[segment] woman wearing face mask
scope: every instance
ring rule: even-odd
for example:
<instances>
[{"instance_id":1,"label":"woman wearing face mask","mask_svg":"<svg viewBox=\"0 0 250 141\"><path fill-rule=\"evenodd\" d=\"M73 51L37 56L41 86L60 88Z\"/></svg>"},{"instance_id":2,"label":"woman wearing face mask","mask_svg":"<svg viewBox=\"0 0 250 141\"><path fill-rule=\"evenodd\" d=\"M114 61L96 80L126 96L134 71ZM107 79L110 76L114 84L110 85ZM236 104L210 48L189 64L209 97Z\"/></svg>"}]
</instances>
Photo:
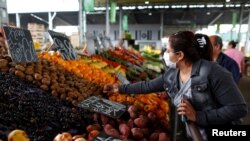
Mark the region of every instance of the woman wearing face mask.
<instances>
[{"instance_id":1,"label":"woman wearing face mask","mask_svg":"<svg viewBox=\"0 0 250 141\"><path fill-rule=\"evenodd\" d=\"M201 129L200 131L204 140L207 140L205 130L208 125L239 124L239 120L247 114L247 107L241 93L235 84L231 74L215 63L201 59L201 55L203 55L200 50L206 50L204 45L208 46L204 36L195 36L192 32L186 31L182 31L170 36L166 51L164 54L164 60L168 68L166 69L164 74L152 80L125 85L107 85L103 88L105 93L116 93L116 92L128 94L139 94L166 91L170 97L172 102L177 108L178 114L186 117L186 120L193 122Z\"/></svg>"}]
</instances>

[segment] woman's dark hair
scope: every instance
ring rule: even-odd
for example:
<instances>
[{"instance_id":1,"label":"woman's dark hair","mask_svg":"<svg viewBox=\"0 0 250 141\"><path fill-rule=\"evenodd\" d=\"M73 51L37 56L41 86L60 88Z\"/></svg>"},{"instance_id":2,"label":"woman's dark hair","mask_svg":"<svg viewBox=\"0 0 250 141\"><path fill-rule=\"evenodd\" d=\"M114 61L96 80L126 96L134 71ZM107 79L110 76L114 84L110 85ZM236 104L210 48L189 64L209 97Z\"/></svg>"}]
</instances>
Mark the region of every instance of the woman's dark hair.
<instances>
[{"instance_id":1,"label":"woman's dark hair","mask_svg":"<svg viewBox=\"0 0 250 141\"><path fill-rule=\"evenodd\" d=\"M184 54L184 59L189 62L193 63L199 60L200 58L200 54L196 47L197 45L194 33L190 31L181 31L179 32L174 34L169 37L169 43L171 48L176 52L182 51Z\"/></svg>"},{"instance_id":2,"label":"woman's dark hair","mask_svg":"<svg viewBox=\"0 0 250 141\"><path fill-rule=\"evenodd\" d=\"M227 44L232 45L232 48L235 48L237 44L237 42L236 42L232 40L233 41L231 41Z\"/></svg>"},{"instance_id":3,"label":"woman's dark hair","mask_svg":"<svg viewBox=\"0 0 250 141\"><path fill-rule=\"evenodd\" d=\"M198 33L199 34L195 34L195 38L196 42L195 41L195 46L197 49L201 58L209 61L212 61L212 55L213 51L212 48L213 50L212 44L208 36L207 35Z\"/></svg>"}]
</instances>

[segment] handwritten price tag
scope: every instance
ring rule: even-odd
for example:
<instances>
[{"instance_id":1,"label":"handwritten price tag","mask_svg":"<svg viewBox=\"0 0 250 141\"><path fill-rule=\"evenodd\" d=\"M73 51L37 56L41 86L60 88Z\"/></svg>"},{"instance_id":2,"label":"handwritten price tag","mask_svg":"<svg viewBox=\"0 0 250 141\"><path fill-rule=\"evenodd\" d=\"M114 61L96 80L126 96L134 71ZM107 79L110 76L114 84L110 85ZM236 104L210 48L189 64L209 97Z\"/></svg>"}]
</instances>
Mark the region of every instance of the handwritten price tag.
<instances>
[{"instance_id":1,"label":"handwritten price tag","mask_svg":"<svg viewBox=\"0 0 250 141\"><path fill-rule=\"evenodd\" d=\"M119 118L126 110L126 106L119 103L113 102L106 99L95 97L97 96L91 96L89 98L78 103L78 107L79 107L90 110L96 112L101 113L113 118Z\"/></svg>"},{"instance_id":2,"label":"handwritten price tag","mask_svg":"<svg viewBox=\"0 0 250 141\"><path fill-rule=\"evenodd\" d=\"M33 62L37 61L37 56L34 47L33 42L30 31L25 29L16 28L10 27L4 26L6 27L3 27L7 42L8 46L8 51L14 63L24 63Z\"/></svg>"},{"instance_id":3,"label":"handwritten price tag","mask_svg":"<svg viewBox=\"0 0 250 141\"><path fill-rule=\"evenodd\" d=\"M65 34L60 33L49 30L50 31L48 31L52 38L54 42L54 43L61 54L61 56L64 58L62 59L69 60L75 60L77 59L77 55L71 43L70 42L70 41Z\"/></svg>"}]
</instances>

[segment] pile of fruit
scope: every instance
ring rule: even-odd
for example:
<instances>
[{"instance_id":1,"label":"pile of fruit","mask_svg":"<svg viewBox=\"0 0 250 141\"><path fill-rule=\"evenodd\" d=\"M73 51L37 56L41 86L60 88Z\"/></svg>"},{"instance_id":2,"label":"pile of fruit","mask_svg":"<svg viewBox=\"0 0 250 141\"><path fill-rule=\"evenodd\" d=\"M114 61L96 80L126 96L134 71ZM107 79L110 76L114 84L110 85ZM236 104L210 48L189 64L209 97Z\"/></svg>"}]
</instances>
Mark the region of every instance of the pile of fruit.
<instances>
[{"instance_id":1,"label":"pile of fruit","mask_svg":"<svg viewBox=\"0 0 250 141\"><path fill-rule=\"evenodd\" d=\"M167 99L163 99L165 98L161 95L153 94L144 94L132 96L133 95L118 94L114 94L108 97L111 101L115 101L121 103L137 106L136 107L139 109L145 112L152 112L160 119L164 120L169 121L169 117L168 117L170 110L169 103L168 105Z\"/></svg>"},{"instance_id":2,"label":"pile of fruit","mask_svg":"<svg viewBox=\"0 0 250 141\"><path fill-rule=\"evenodd\" d=\"M13 75L1 72L0 75L0 114L0 130L0 139L6 140L7 135L14 129L21 129L26 131L32 141L52 141L55 136L59 133L63 131L71 132L73 134L81 134L85 132L84 127L89 124L91 119L88 115L90 115L89 112L74 107L70 104L63 102L56 98L55 98L48 93L38 88L26 81L20 79Z\"/></svg>"},{"instance_id":3,"label":"pile of fruit","mask_svg":"<svg viewBox=\"0 0 250 141\"><path fill-rule=\"evenodd\" d=\"M128 112L124 114L121 118L117 119L113 119L101 114L94 113L93 117L95 122L89 125L88 125L86 130L89 134L88 140L92 140L95 137L99 135L99 133L103 131L108 135L117 139L119 139L125 141L170 141L170 136L169 138L170 130L168 124L165 120L160 119L152 112L146 112L137 108L136 106L131 106L128 108Z\"/></svg>"},{"instance_id":4,"label":"pile of fruit","mask_svg":"<svg viewBox=\"0 0 250 141\"><path fill-rule=\"evenodd\" d=\"M102 92L102 88L101 86L86 80L85 80L81 77L67 70L62 66L48 60L40 57L37 62L33 63L21 64L15 64L9 60L11 60L11 59L7 57L5 57L1 59L0 60L2 63L1 67L0 65L1 71L8 72L14 74L20 78L29 81L38 86L42 89L47 91L49 92L54 96L72 103L75 104L80 101L90 96L91 95L100 95Z\"/></svg>"},{"instance_id":5,"label":"pile of fruit","mask_svg":"<svg viewBox=\"0 0 250 141\"><path fill-rule=\"evenodd\" d=\"M112 76L115 76L116 73L120 73L124 76L126 76L126 72L125 71L124 66L119 63L109 60L101 56L97 55L94 55L90 57L84 56L81 57L81 58L85 63L89 64L89 66L99 69L100 69L109 74Z\"/></svg>"},{"instance_id":6,"label":"pile of fruit","mask_svg":"<svg viewBox=\"0 0 250 141\"><path fill-rule=\"evenodd\" d=\"M157 73L161 73L163 71L164 67L162 60L160 56L161 52L161 50L151 49L153 48L149 46L145 46L143 50L143 51L142 55L148 60L142 65L146 68L152 70Z\"/></svg>"},{"instance_id":7,"label":"pile of fruit","mask_svg":"<svg viewBox=\"0 0 250 141\"><path fill-rule=\"evenodd\" d=\"M114 77L100 69L99 69L89 65L91 64L85 62L82 60L63 60L60 56L60 55L56 53L50 54L48 52L44 52L38 55L41 58L47 59L49 62L54 63L62 67L67 71L73 73L82 78L84 78L84 79L102 86L106 84L113 84L118 82Z\"/></svg>"}]
</instances>

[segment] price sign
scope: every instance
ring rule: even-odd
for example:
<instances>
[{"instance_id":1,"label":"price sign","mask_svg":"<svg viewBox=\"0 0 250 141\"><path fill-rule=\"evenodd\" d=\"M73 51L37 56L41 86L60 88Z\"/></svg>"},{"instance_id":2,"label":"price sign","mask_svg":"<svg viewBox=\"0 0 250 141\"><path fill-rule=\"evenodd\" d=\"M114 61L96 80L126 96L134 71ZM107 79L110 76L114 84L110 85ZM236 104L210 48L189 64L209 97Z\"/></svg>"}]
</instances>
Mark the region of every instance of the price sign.
<instances>
[{"instance_id":1,"label":"price sign","mask_svg":"<svg viewBox=\"0 0 250 141\"><path fill-rule=\"evenodd\" d=\"M126 106L122 104L110 101L106 99L95 97L97 96L92 96L87 99L82 101L77 104L79 108L80 107L92 111L104 114L110 117L115 118L119 118L126 110Z\"/></svg>"},{"instance_id":2,"label":"price sign","mask_svg":"<svg viewBox=\"0 0 250 141\"><path fill-rule=\"evenodd\" d=\"M3 26L4 31L8 46L8 51L11 57L13 62L18 63L24 63L33 62L37 61L37 56L34 47L33 42L30 31L25 29L16 28L10 27L5 26L4 28Z\"/></svg>"},{"instance_id":3,"label":"price sign","mask_svg":"<svg viewBox=\"0 0 250 141\"><path fill-rule=\"evenodd\" d=\"M119 72L120 73L116 73L116 77L123 83L121 84L130 84L130 82Z\"/></svg>"},{"instance_id":4,"label":"price sign","mask_svg":"<svg viewBox=\"0 0 250 141\"><path fill-rule=\"evenodd\" d=\"M77 59L77 55L71 43L70 42L70 41L65 34L60 33L49 30L50 31L48 31L51 36L53 40L55 45L56 45L56 49L60 52L63 59L68 60L75 60Z\"/></svg>"},{"instance_id":5,"label":"price sign","mask_svg":"<svg viewBox=\"0 0 250 141\"><path fill-rule=\"evenodd\" d=\"M102 132L92 141L123 141L119 139L115 139L115 138L108 135L104 132Z\"/></svg>"}]
</instances>

